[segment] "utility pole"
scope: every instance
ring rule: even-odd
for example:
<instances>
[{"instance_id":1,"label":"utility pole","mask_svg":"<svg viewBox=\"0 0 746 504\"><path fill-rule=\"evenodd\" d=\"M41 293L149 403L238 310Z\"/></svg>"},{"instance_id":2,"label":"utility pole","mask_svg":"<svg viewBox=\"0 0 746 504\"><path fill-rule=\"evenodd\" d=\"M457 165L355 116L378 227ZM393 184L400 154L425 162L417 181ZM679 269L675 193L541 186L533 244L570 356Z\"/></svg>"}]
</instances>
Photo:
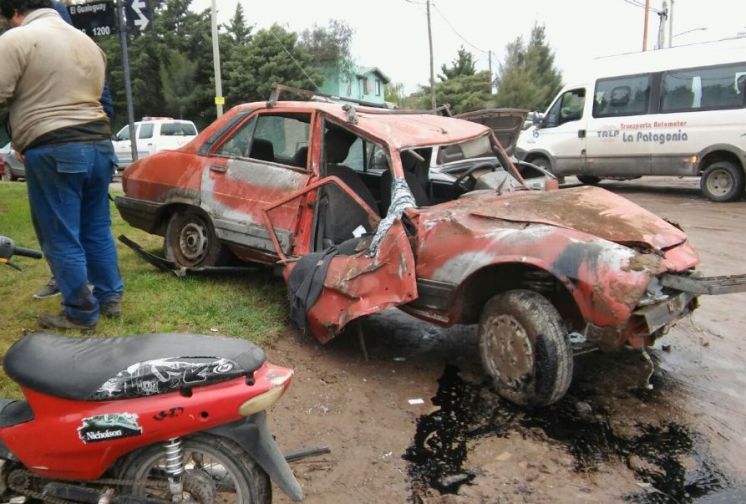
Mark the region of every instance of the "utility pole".
<instances>
[{"instance_id":1,"label":"utility pole","mask_svg":"<svg viewBox=\"0 0 746 504\"><path fill-rule=\"evenodd\" d=\"M659 17L659 21L658 40L656 49L662 49L665 44L665 28L668 16L668 11L667 4L666 0L663 0L662 9L658 13Z\"/></svg>"},{"instance_id":2,"label":"utility pole","mask_svg":"<svg viewBox=\"0 0 746 504\"><path fill-rule=\"evenodd\" d=\"M491 95L493 91L493 83L492 62L492 53L491 49L489 50L488 51L489 71L490 92Z\"/></svg>"},{"instance_id":3,"label":"utility pole","mask_svg":"<svg viewBox=\"0 0 746 504\"><path fill-rule=\"evenodd\" d=\"M211 24L212 26L212 42L214 65L215 93L215 100L217 115L218 118L222 117L223 111L224 98L222 94L221 69L220 60L219 45L217 23L216 0L212 0Z\"/></svg>"},{"instance_id":4,"label":"utility pole","mask_svg":"<svg viewBox=\"0 0 746 504\"><path fill-rule=\"evenodd\" d=\"M433 41L432 43L431 17L430 12L430 0L427 0L426 4L427 10L428 36L429 40L430 62L430 77L431 97L431 101L432 109L436 110L437 106L435 89L434 68Z\"/></svg>"},{"instance_id":5,"label":"utility pole","mask_svg":"<svg viewBox=\"0 0 746 504\"><path fill-rule=\"evenodd\" d=\"M674 0L670 0L670 9L668 18L669 28L669 33L668 48L672 47L673 35L673 22L674 4Z\"/></svg>"},{"instance_id":6,"label":"utility pole","mask_svg":"<svg viewBox=\"0 0 746 504\"><path fill-rule=\"evenodd\" d=\"M642 51L646 51L647 49L648 22L649 16L649 6L650 0L645 0L644 15L644 27L643 34Z\"/></svg>"}]
</instances>

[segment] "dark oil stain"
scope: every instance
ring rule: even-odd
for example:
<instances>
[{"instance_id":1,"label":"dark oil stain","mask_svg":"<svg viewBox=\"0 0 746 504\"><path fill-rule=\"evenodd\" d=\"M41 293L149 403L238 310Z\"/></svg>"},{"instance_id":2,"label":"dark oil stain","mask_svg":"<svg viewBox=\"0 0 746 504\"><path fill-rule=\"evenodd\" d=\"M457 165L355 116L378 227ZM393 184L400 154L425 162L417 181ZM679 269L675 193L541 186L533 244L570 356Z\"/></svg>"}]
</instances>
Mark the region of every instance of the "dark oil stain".
<instances>
[{"instance_id":1,"label":"dark oil stain","mask_svg":"<svg viewBox=\"0 0 746 504\"><path fill-rule=\"evenodd\" d=\"M548 437L562 444L574 458L576 472L592 472L604 461L617 461L627 465L643 488L640 492L624 496L624 501L642 504L675 504L692 503L705 496L714 497L729 489L729 483L709 456L703 441L683 425L668 421L659 425L635 424L632 432L624 435L615 432L603 408L594 408L573 390L560 402L547 408L531 411L521 409L506 401L495 398L488 385L468 383L460 377L458 368L449 364L438 382L440 387L432 401L439 409L418 419L414 441L402 457L410 463L409 473L415 502L423 489L432 488L442 493L457 493L461 485L470 483L477 474L467 467L467 442L483 436L491 435L503 437L515 432L530 436L538 429Z\"/></svg>"}]
</instances>

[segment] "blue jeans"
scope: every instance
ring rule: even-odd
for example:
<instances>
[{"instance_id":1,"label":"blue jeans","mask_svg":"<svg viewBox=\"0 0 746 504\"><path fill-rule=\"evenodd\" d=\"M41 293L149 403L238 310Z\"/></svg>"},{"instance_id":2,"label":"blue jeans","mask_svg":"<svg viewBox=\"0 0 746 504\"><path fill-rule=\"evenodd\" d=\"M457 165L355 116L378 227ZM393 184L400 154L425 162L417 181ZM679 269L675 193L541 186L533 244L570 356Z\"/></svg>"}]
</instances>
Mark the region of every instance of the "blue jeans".
<instances>
[{"instance_id":1,"label":"blue jeans","mask_svg":"<svg viewBox=\"0 0 746 504\"><path fill-rule=\"evenodd\" d=\"M39 242L46 256L61 292L64 310L70 318L85 323L95 322L99 315L99 303L120 301L124 288L119 270L115 244L112 234L108 190L115 168L116 159L111 140L89 143L73 143L32 148L25 151L26 180L32 215Z\"/></svg>"}]
</instances>

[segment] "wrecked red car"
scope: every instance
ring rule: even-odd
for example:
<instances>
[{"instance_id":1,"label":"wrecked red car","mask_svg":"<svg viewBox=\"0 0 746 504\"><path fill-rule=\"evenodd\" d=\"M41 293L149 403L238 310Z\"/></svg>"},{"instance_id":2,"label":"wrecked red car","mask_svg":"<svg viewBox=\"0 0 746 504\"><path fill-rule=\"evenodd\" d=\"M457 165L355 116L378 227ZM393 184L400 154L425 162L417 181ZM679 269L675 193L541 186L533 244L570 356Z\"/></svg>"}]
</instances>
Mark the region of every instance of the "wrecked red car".
<instances>
[{"instance_id":1,"label":"wrecked red car","mask_svg":"<svg viewBox=\"0 0 746 504\"><path fill-rule=\"evenodd\" d=\"M595 186L543 191L530 190L489 127L461 119L320 101L279 101L274 99L234 107L181 149L155 154L132 164L123 175L124 196L115 199L122 218L135 227L164 236L166 257L180 267L197 269L216 265L229 258L280 267L292 293L291 317L323 343L331 339L353 320L394 306L437 325L479 324L479 346L484 367L502 396L523 405L547 405L560 399L568 388L572 377L573 347L583 344L614 351L628 345L642 350L698 305L697 296L712 287L712 279L698 279L693 271L699 260L683 231L623 198ZM451 159L476 160L451 179L430 178L430 160L433 149L446 149Z\"/></svg>"}]
</instances>

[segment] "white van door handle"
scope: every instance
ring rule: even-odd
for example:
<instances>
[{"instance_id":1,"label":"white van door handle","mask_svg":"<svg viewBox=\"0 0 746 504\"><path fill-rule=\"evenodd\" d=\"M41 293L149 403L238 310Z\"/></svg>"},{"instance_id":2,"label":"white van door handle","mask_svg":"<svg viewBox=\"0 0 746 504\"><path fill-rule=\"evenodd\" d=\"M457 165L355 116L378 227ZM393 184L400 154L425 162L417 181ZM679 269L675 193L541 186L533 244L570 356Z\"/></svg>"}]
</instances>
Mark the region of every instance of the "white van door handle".
<instances>
[{"instance_id":1,"label":"white van door handle","mask_svg":"<svg viewBox=\"0 0 746 504\"><path fill-rule=\"evenodd\" d=\"M580 129L582 130L578 130L578 138L585 138L586 136L586 130L584 129Z\"/></svg>"}]
</instances>

